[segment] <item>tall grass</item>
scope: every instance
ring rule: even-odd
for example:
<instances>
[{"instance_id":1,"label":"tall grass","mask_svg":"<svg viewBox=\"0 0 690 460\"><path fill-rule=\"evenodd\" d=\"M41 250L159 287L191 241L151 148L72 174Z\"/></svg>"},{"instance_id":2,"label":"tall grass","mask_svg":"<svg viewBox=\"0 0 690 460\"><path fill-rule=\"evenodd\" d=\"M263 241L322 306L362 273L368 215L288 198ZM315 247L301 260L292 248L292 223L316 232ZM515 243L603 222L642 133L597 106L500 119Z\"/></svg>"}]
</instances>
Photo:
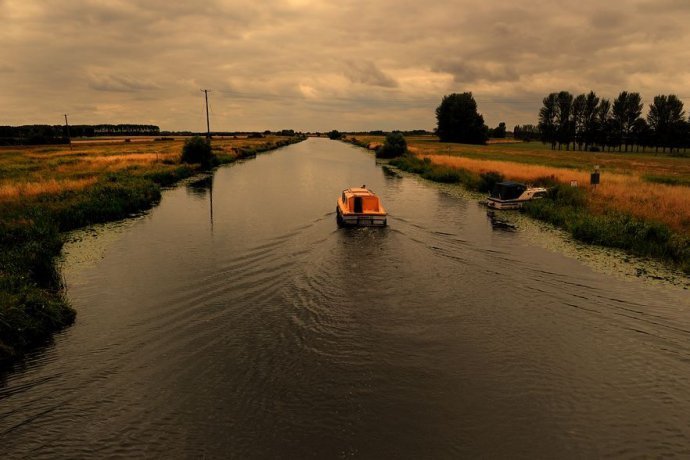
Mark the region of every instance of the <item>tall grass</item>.
<instances>
[{"instance_id":1,"label":"tall grass","mask_svg":"<svg viewBox=\"0 0 690 460\"><path fill-rule=\"evenodd\" d=\"M94 176L89 178L60 180L52 179L40 182L12 183L0 184L0 201L16 200L25 197L30 197L39 195L54 194L60 193L66 191L71 191L80 190L96 183L97 180Z\"/></svg>"}]
</instances>

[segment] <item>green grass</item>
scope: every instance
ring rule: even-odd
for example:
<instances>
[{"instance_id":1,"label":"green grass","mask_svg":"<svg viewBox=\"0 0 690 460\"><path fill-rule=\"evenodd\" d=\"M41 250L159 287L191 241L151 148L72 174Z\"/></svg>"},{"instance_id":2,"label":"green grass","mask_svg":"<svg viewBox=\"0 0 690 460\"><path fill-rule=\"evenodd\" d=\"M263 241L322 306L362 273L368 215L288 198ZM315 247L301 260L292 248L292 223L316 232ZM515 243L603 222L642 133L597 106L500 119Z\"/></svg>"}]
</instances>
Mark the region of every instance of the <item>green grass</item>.
<instances>
[{"instance_id":1,"label":"green grass","mask_svg":"<svg viewBox=\"0 0 690 460\"><path fill-rule=\"evenodd\" d=\"M419 174L426 179L436 182L443 183L456 184L460 183L473 190L477 189L478 184L480 180L479 176L472 173L466 170L433 164L428 158L421 159L412 155L406 155L391 160L390 164L404 171Z\"/></svg>"},{"instance_id":2,"label":"green grass","mask_svg":"<svg viewBox=\"0 0 690 460\"><path fill-rule=\"evenodd\" d=\"M582 190L565 185L558 185L551 189L548 198L527 203L524 209L528 215L553 224L568 231L575 239L591 244L622 249L638 256L651 257L671 262L686 273L690 273L690 239L682 235L675 233L662 223L638 219L622 213L612 212L602 215L594 215L586 208L586 198Z\"/></svg>"},{"instance_id":3,"label":"green grass","mask_svg":"<svg viewBox=\"0 0 690 460\"><path fill-rule=\"evenodd\" d=\"M647 182L656 183L679 186L686 186L690 187L690 178L686 177L681 177L664 175L646 174L641 177Z\"/></svg>"}]
</instances>

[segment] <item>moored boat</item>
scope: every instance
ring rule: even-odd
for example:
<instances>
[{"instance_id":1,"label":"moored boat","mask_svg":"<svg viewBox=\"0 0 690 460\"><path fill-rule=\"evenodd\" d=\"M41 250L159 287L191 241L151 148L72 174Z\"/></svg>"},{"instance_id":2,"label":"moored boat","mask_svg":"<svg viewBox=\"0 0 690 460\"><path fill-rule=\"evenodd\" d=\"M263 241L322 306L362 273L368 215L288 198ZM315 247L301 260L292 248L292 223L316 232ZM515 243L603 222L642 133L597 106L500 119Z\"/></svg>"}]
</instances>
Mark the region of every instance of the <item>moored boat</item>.
<instances>
[{"instance_id":1,"label":"moored boat","mask_svg":"<svg viewBox=\"0 0 690 460\"><path fill-rule=\"evenodd\" d=\"M518 209L522 207L524 203L536 199L543 198L547 193L547 189L542 187L531 187L521 183L509 181L505 181L496 184L492 192L487 201L487 206L493 209L505 210L506 209Z\"/></svg>"},{"instance_id":2,"label":"moored boat","mask_svg":"<svg viewBox=\"0 0 690 460\"><path fill-rule=\"evenodd\" d=\"M381 203L379 197L365 186L362 187L350 188L344 190L338 199L336 208L337 222L339 226L387 226L387 213Z\"/></svg>"}]
</instances>

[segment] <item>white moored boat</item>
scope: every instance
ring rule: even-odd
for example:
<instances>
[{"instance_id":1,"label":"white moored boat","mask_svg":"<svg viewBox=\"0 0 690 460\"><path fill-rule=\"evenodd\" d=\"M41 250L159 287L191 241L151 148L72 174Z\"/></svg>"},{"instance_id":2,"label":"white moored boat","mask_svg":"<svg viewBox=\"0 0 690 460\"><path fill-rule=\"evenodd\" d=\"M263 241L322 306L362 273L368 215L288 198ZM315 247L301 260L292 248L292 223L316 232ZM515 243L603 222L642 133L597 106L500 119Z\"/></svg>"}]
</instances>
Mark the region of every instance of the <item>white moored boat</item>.
<instances>
[{"instance_id":1,"label":"white moored boat","mask_svg":"<svg viewBox=\"0 0 690 460\"><path fill-rule=\"evenodd\" d=\"M536 199L543 198L547 193L547 189L542 187L531 187L524 184L510 181L504 181L496 184L493 191L487 201L487 206L493 209L497 209L501 210L508 209L518 209L522 207L524 203Z\"/></svg>"}]
</instances>

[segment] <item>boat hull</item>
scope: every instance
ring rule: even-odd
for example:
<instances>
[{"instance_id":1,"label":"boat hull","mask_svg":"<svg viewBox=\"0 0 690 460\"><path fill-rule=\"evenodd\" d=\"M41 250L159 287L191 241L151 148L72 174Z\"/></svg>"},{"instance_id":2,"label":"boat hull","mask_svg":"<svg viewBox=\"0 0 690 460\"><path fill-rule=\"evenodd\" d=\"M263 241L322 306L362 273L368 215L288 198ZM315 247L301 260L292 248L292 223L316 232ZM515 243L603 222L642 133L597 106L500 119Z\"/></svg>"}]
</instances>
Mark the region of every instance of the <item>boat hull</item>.
<instances>
[{"instance_id":1,"label":"boat hull","mask_svg":"<svg viewBox=\"0 0 690 460\"><path fill-rule=\"evenodd\" d=\"M342 213L339 208L336 208L337 220L338 225L342 227L385 227L387 224L387 215L375 214L377 215L362 213Z\"/></svg>"},{"instance_id":2,"label":"boat hull","mask_svg":"<svg viewBox=\"0 0 690 460\"><path fill-rule=\"evenodd\" d=\"M524 203L530 200L517 201L519 200L498 200L489 198L487 201L487 206L492 209L504 210L508 210L521 209Z\"/></svg>"}]
</instances>

